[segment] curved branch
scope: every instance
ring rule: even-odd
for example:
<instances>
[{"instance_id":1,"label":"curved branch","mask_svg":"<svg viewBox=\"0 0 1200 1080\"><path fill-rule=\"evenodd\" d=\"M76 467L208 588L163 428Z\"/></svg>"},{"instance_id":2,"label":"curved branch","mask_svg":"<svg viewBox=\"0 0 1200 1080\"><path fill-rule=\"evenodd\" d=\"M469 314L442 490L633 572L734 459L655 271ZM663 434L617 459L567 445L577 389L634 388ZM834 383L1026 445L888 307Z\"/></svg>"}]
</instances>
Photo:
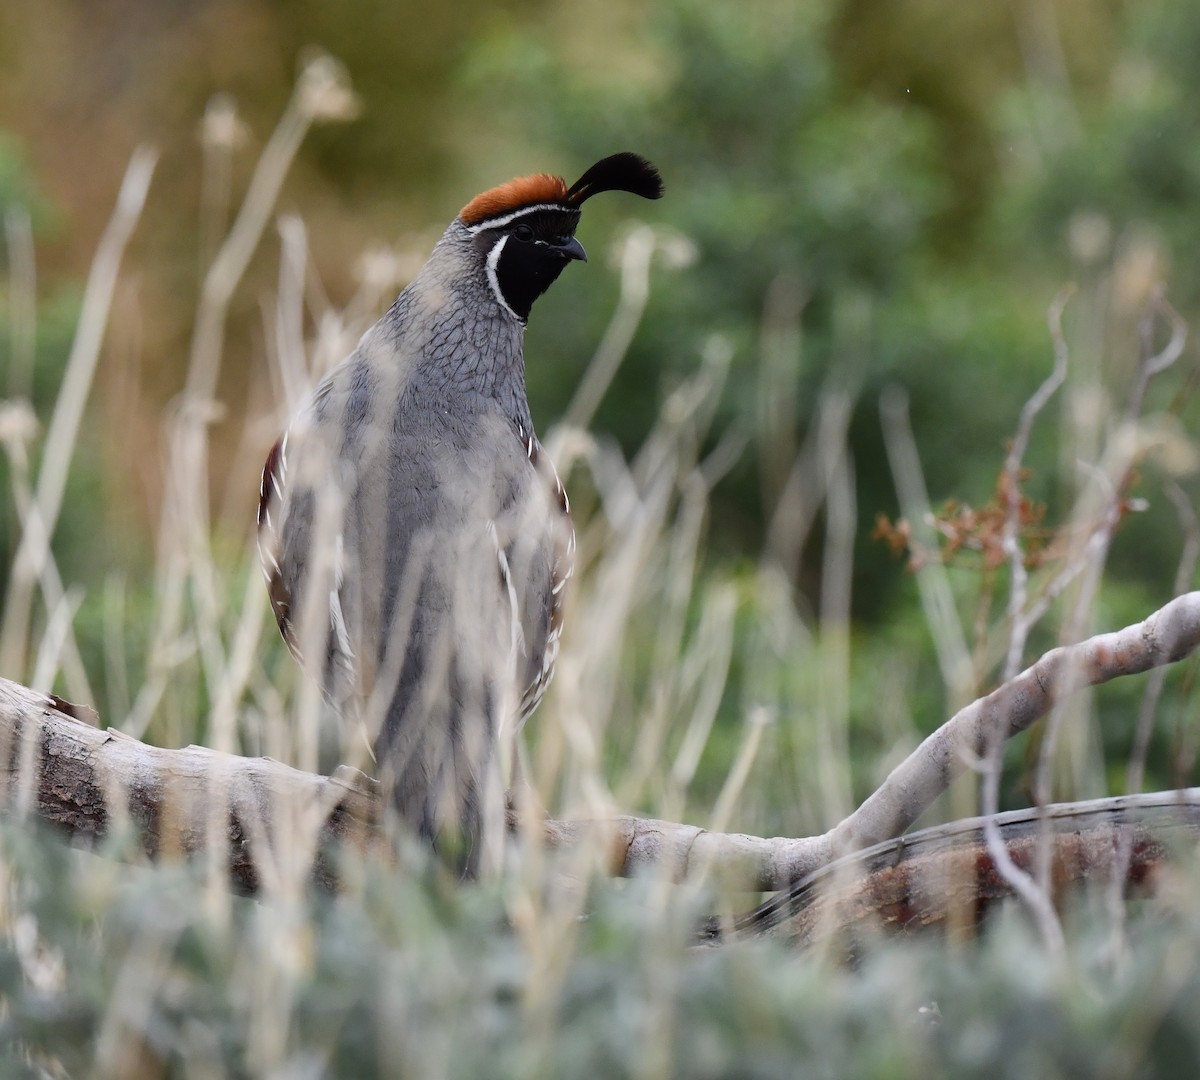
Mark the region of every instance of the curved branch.
<instances>
[{"instance_id":1,"label":"curved branch","mask_svg":"<svg viewBox=\"0 0 1200 1080\"><path fill-rule=\"evenodd\" d=\"M328 777L303 772L269 759L239 757L199 747L160 749L80 720L80 709L0 678L0 810L35 815L78 837L98 838L130 825L146 854L213 852L217 840L227 848L230 876L237 888L252 891L284 864L311 866L318 881L334 883L328 849L345 842L362 851L384 851L378 800L370 782L350 769ZM601 822L543 822L539 830L548 847L566 847L599 837L609 855L609 872L626 875L657 866L679 879L710 871L730 886L766 891L790 888L842 856L897 837L965 770L977 764L992 732L1004 740L1024 730L1066 692L1178 661L1200 647L1200 591L1182 595L1140 623L1050 652L1011 681L962 710L918 746L855 812L826 834L800 839L711 832L695 826L630 817Z\"/></svg>"},{"instance_id":2,"label":"curved branch","mask_svg":"<svg viewBox=\"0 0 1200 1080\"><path fill-rule=\"evenodd\" d=\"M834 850L842 854L899 836L966 769L974 766L985 753L991 737L1006 740L1023 731L1048 712L1057 698L1073 691L1170 664L1191 655L1200 645L1200 592L1191 592L1178 597L1141 622L1067 646L1053 649L1013 679L964 708L924 740L855 812L831 831Z\"/></svg>"},{"instance_id":3,"label":"curved branch","mask_svg":"<svg viewBox=\"0 0 1200 1080\"><path fill-rule=\"evenodd\" d=\"M949 923L962 928L981 922L990 904L1015 894L1013 883L998 867L994 849L984 833L989 821L981 817L957 821L908 834L838 859L753 911L726 923L713 919L703 933L714 940L731 931L739 935L782 934L797 945L862 930L907 929ZM1023 871L1030 871L1044 843L1049 849L1050 879L1057 894L1067 885L1088 881L1125 891L1153 887L1172 853L1193 849L1200 834L1200 787L1178 790L1112 797L999 813L990 819L1010 860Z\"/></svg>"}]
</instances>

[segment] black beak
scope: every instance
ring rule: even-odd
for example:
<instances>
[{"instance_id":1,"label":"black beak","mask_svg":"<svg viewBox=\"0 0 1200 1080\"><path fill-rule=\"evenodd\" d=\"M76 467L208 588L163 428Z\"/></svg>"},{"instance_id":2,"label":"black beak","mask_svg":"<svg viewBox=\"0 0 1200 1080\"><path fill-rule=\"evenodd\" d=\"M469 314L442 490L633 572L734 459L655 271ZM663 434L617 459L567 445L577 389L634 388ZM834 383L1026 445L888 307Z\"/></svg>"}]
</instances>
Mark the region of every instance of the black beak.
<instances>
[{"instance_id":1,"label":"black beak","mask_svg":"<svg viewBox=\"0 0 1200 1080\"><path fill-rule=\"evenodd\" d=\"M555 250L564 258L569 261L572 260L587 261L587 255L585 250L577 238L571 236L567 242L556 246Z\"/></svg>"}]
</instances>

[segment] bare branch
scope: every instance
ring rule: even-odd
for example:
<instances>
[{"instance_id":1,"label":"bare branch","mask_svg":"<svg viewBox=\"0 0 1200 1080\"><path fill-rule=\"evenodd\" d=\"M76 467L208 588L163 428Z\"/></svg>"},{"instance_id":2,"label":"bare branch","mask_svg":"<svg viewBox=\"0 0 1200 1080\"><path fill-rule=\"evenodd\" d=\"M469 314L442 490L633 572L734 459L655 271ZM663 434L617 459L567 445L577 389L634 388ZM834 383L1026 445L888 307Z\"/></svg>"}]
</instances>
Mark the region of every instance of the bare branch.
<instances>
[{"instance_id":1,"label":"bare branch","mask_svg":"<svg viewBox=\"0 0 1200 1080\"><path fill-rule=\"evenodd\" d=\"M1009 559L1011 579L1009 608L1010 622L1010 642L1004 669L1004 679L1008 680L1017 674L1031 624L1026 615L1027 573L1019 538L1020 516L1020 476L1034 421L1067 377L1068 351L1062 327L1064 308L1075 290L1074 286L1067 286L1061 290L1049 309L1047 320L1053 343L1055 360L1053 370L1022 408L1017 429L1004 465L1005 480L1006 514L1002 545Z\"/></svg>"},{"instance_id":2,"label":"bare branch","mask_svg":"<svg viewBox=\"0 0 1200 1080\"><path fill-rule=\"evenodd\" d=\"M148 854L203 851L211 820L225 820L230 877L241 889L257 888L260 865L273 863L283 843L276 823L317 814L314 875L332 883L332 872L321 854L331 842L348 842L360 850L380 850L379 810L375 793L340 776L326 777L300 771L268 759L248 759L203 748L158 749L113 731L102 731L63 714L64 703L0 679L0 807L19 811L22 748L37 747L34 794L27 805L40 817L80 837L99 837L124 815L138 827L141 849ZM923 742L854 813L827 834L803 838L768 838L710 831L693 826L629 817L593 822L545 822L540 835L549 848L589 841L602 843L609 872L628 875L654 867L677 879L710 872L732 887L769 891L789 887L842 855L899 836L986 748L991 731L1004 740L1022 731L1049 709L1064 689L1096 684L1174 662L1200 648L1200 591L1177 598L1142 622L1047 654L1018 677L964 709ZM112 803L111 792L123 792L124 806Z\"/></svg>"},{"instance_id":3,"label":"bare branch","mask_svg":"<svg viewBox=\"0 0 1200 1080\"><path fill-rule=\"evenodd\" d=\"M1186 340L1187 324L1176 310L1166 301L1164 291L1161 286L1155 290L1148 309L1139 326L1139 362L1137 374L1127 407L1127 417L1132 420L1140 416L1146 390L1152 378L1172 367L1182 354ZM1156 316L1164 317L1172 330L1166 345L1157 353L1153 351L1153 340Z\"/></svg>"},{"instance_id":4,"label":"bare branch","mask_svg":"<svg viewBox=\"0 0 1200 1080\"><path fill-rule=\"evenodd\" d=\"M964 708L921 743L919 747L890 774L878 790L833 831L834 847L839 853L860 848L900 835L949 785L951 781L987 751L990 732L1005 740L1023 731L1046 713L1063 692L1098 684L1180 660L1200 647L1200 592L1191 592L1175 599L1140 623L1048 652L1020 675Z\"/></svg>"},{"instance_id":5,"label":"bare branch","mask_svg":"<svg viewBox=\"0 0 1200 1080\"><path fill-rule=\"evenodd\" d=\"M1021 469L1036 418L1065 380L1067 374L1068 350L1062 327L1063 311L1075 287L1069 286L1060 291L1048 312L1048 326L1053 341L1055 361L1053 370L1022 408L1017 429L1004 465L1006 510L1002 539L1002 546L1010 564L1009 643L1003 676L1005 683L1017 675L1032 624L1026 617L1027 573L1020 539L1021 497L1020 491ZM1061 957L1065 951L1065 940L1049 894L1039 881L1017 865L1003 841L995 817L998 809L1003 740L998 732L992 731L985 762L981 798L984 839L987 851L997 871L1029 907L1047 947L1054 956Z\"/></svg>"},{"instance_id":6,"label":"bare branch","mask_svg":"<svg viewBox=\"0 0 1200 1080\"><path fill-rule=\"evenodd\" d=\"M1166 679L1166 667L1156 669L1148 679L1139 711L1134 741L1127 770L1126 790L1132 794L1141 790L1150 740L1159 703ZM1186 492L1175 481L1168 481L1163 489L1175 508L1184 536L1184 541L1175 577L1175 592L1182 592L1193 577L1200 555L1200 522Z\"/></svg>"},{"instance_id":7,"label":"bare branch","mask_svg":"<svg viewBox=\"0 0 1200 1080\"><path fill-rule=\"evenodd\" d=\"M322 855L332 843L348 843L361 852L382 850L378 799L372 785L350 782L362 776L351 770L329 777L304 772L267 758L247 758L195 746L172 750L154 747L110 729L104 731L68 713L84 710L0 678L0 809L9 814L31 813L77 839L92 841L108 836L123 821L135 826L137 847L144 855L198 855L206 849L211 819L224 820L230 881L242 891L258 889L262 866L278 861L274 849L281 841L275 823L292 819L298 809L315 808L321 819L313 877L322 884L333 885L333 871ZM666 867L680 881L700 865L753 888L772 888L804 876L829 860L826 838L795 841L710 832L697 827L630 817L600 822L545 822L542 838L548 847L564 847L599 838L604 844L609 872L627 875L651 867ZM123 805L113 804L114 792L123 794Z\"/></svg>"},{"instance_id":8,"label":"bare branch","mask_svg":"<svg viewBox=\"0 0 1200 1080\"><path fill-rule=\"evenodd\" d=\"M1140 886L1153 886L1170 853L1194 844L1200 829L1200 788L1105 798L1006 812L992 817L956 821L891 840L833 862L801 883L727 926L709 926L710 937L731 930L740 934L781 933L793 942L806 944L835 933L855 935L864 930L901 929L948 923L964 928L979 922L989 904L1013 895L1012 884L999 873L983 834L990 821L1008 858L1020 868L1031 868L1048 840L1054 885L1088 881L1103 885L1110 874L1121 894Z\"/></svg>"}]
</instances>

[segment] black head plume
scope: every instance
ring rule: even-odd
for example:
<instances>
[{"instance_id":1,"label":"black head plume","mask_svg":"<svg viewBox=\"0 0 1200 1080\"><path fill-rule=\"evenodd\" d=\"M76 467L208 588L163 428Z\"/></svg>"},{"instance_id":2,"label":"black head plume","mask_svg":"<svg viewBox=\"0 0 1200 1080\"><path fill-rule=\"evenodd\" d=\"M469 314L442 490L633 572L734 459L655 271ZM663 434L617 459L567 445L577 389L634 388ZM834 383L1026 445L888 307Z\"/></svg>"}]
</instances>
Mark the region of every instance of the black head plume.
<instances>
[{"instance_id":1,"label":"black head plume","mask_svg":"<svg viewBox=\"0 0 1200 1080\"><path fill-rule=\"evenodd\" d=\"M577 206L592 196L605 191L615 190L626 191L648 199L659 199L664 193L663 183L657 168L646 159L632 152L621 152L602 159L589 168L566 192L566 201Z\"/></svg>"}]
</instances>

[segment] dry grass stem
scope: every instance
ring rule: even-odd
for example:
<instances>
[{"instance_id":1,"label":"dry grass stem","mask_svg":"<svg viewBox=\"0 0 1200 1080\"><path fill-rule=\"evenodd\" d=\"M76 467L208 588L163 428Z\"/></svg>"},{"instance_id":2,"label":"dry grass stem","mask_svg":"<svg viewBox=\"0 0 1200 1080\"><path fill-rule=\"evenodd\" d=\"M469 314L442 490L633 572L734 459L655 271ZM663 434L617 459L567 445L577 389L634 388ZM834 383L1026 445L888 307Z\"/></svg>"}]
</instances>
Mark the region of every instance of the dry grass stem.
<instances>
[{"instance_id":1,"label":"dry grass stem","mask_svg":"<svg viewBox=\"0 0 1200 1080\"><path fill-rule=\"evenodd\" d=\"M37 275L32 222L27 208L13 202L6 207L4 215L5 243L9 265L8 284L8 318L10 326L10 353L7 376L6 393L10 399L27 400L31 397L36 348L37 312Z\"/></svg>"},{"instance_id":2,"label":"dry grass stem","mask_svg":"<svg viewBox=\"0 0 1200 1080\"><path fill-rule=\"evenodd\" d=\"M974 695L977 679L945 568L930 559L919 568L916 575L921 601L934 642L943 679L953 704L969 702ZM919 546L929 550L937 548L930 523L932 517L922 469L908 419L908 398L901 389L893 386L888 388L881 397L880 408L888 456L900 501L901 513L910 524Z\"/></svg>"},{"instance_id":3,"label":"dry grass stem","mask_svg":"<svg viewBox=\"0 0 1200 1080\"><path fill-rule=\"evenodd\" d=\"M45 448L37 480L35 499L11 568L0 638L0 668L12 672L25 670L33 591L47 557L59 514L84 408L89 396L125 248L139 220L156 162L156 152L143 146L133 153L123 180L114 213L100 241L88 279L76 333L67 362L63 381L46 435Z\"/></svg>"},{"instance_id":4,"label":"dry grass stem","mask_svg":"<svg viewBox=\"0 0 1200 1080\"><path fill-rule=\"evenodd\" d=\"M1062 320L1065 307L1075 290L1069 286L1061 290L1049 310L1047 319L1054 350L1054 366L1052 372L1023 406L1016 431L1004 464L1006 511L1002 545L1009 559L1010 577L1009 606L1009 642L1003 677L1006 682L1018 673L1031 626L1026 614L1027 578L1024 553L1020 541L1021 473L1034 422L1066 379L1069 359L1069 350L1063 333Z\"/></svg>"}]
</instances>

